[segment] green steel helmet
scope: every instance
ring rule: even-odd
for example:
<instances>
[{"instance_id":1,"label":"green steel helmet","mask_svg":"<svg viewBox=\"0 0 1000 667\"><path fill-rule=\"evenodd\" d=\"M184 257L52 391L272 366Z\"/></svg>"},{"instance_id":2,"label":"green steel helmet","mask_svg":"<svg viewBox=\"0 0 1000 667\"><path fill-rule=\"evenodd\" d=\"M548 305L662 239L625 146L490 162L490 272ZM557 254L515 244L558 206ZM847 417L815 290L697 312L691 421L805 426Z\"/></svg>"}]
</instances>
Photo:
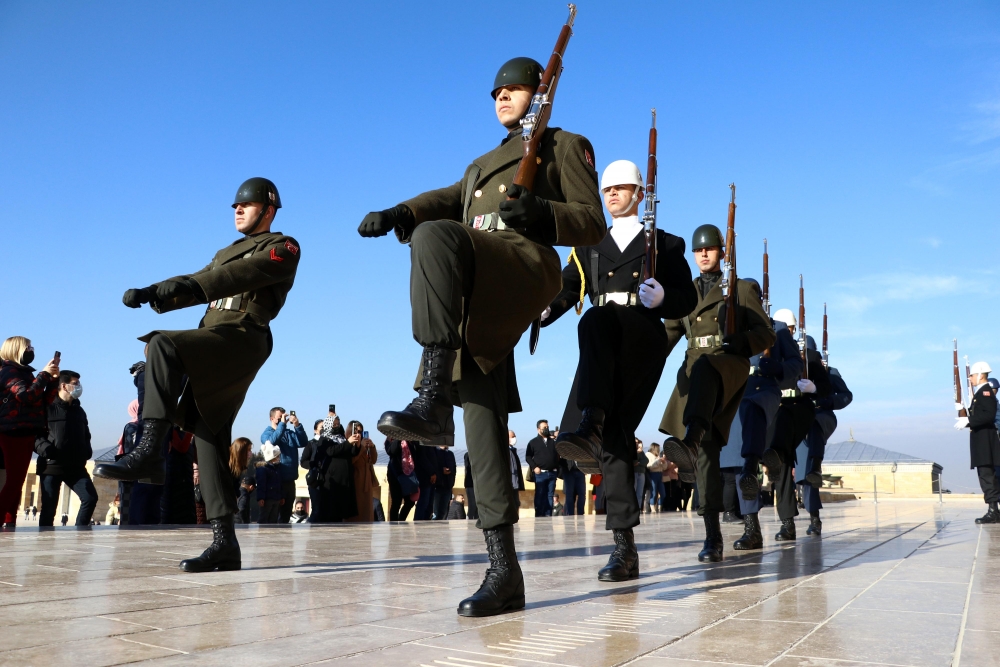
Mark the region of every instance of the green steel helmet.
<instances>
[{"instance_id":1,"label":"green steel helmet","mask_svg":"<svg viewBox=\"0 0 1000 667\"><path fill-rule=\"evenodd\" d=\"M721 247L725 246L722 234L720 229L714 225L710 224L706 224L698 227L693 234L691 250L692 251L710 247Z\"/></svg>"},{"instance_id":2,"label":"green steel helmet","mask_svg":"<svg viewBox=\"0 0 1000 667\"><path fill-rule=\"evenodd\" d=\"M506 85L525 85L535 88L539 85L544 68L535 60L527 57L516 57L503 64L496 75L491 95L495 98L498 90Z\"/></svg>"},{"instance_id":3,"label":"green steel helmet","mask_svg":"<svg viewBox=\"0 0 1000 667\"><path fill-rule=\"evenodd\" d=\"M234 209L237 204L251 202L262 203L272 205L277 209L281 207L280 197L277 189L273 182L268 179L260 177L254 177L245 181L239 188L233 203Z\"/></svg>"}]
</instances>

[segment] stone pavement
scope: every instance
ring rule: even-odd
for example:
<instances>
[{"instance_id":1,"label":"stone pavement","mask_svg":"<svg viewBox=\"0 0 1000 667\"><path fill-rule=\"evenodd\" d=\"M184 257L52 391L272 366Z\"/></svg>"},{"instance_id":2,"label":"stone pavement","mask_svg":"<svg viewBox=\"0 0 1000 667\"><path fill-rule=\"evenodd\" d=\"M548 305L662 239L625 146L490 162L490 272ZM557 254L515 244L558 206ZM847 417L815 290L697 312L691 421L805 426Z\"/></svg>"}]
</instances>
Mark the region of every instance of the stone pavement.
<instances>
[{"instance_id":1,"label":"stone pavement","mask_svg":"<svg viewBox=\"0 0 1000 667\"><path fill-rule=\"evenodd\" d=\"M800 517L798 542L777 544L771 539L778 526L772 508L762 512L766 541L764 551L738 555L729 548L742 531L741 525L725 526L727 559L709 566L696 562L703 529L699 518L685 513L646 515L635 537L641 552L641 579L620 585L595 581L612 548L600 516L521 520L517 541L526 580L528 606L523 612L485 619L457 618L456 603L477 588L485 568L482 534L469 522L241 528L244 571L190 575L177 570L178 559L198 554L211 537L205 528L135 530L100 527L92 530L23 528L0 536L0 665L112 665L148 660L155 664L298 665L325 662L347 666L515 667L616 665L706 667L713 665L837 666L878 665L999 665L1000 653L1000 526L977 527L972 521L986 509L980 502L858 501L825 508L823 538L805 538L806 518Z\"/></svg>"}]
</instances>

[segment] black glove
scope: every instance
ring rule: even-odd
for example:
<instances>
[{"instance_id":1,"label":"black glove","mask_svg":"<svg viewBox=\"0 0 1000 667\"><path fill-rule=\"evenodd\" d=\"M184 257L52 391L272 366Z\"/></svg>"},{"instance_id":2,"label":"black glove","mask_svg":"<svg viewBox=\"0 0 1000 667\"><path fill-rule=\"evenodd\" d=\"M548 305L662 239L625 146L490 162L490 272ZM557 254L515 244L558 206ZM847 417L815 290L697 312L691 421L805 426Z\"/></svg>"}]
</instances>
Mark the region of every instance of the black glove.
<instances>
[{"instance_id":1,"label":"black glove","mask_svg":"<svg viewBox=\"0 0 1000 667\"><path fill-rule=\"evenodd\" d=\"M833 397L822 397L814 399L816 407L821 410L834 410L834 401Z\"/></svg>"},{"instance_id":2,"label":"black glove","mask_svg":"<svg viewBox=\"0 0 1000 667\"><path fill-rule=\"evenodd\" d=\"M763 357L759 359L758 368L758 375L765 377L773 378L779 380L783 379L784 371L783 365L779 360L769 357Z\"/></svg>"},{"instance_id":3,"label":"black glove","mask_svg":"<svg viewBox=\"0 0 1000 667\"><path fill-rule=\"evenodd\" d=\"M189 296L193 296L195 300L201 303L208 303L203 291L196 281L189 279L175 281L170 279L159 284L156 290L156 299L160 302L165 302L174 298Z\"/></svg>"},{"instance_id":4,"label":"black glove","mask_svg":"<svg viewBox=\"0 0 1000 667\"><path fill-rule=\"evenodd\" d=\"M380 237L386 235L397 226L406 229L412 229L415 223L415 219L411 210L406 205L398 205L392 208L379 212L371 212L364 217L358 229L358 233L363 237Z\"/></svg>"},{"instance_id":5,"label":"black glove","mask_svg":"<svg viewBox=\"0 0 1000 667\"><path fill-rule=\"evenodd\" d=\"M129 370L130 375L135 375L145 370L145 365L146 365L144 361L139 361L141 362L137 362L130 367Z\"/></svg>"},{"instance_id":6,"label":"black glove","mask_svg":"<svg viewBox=\"0 0 1000 667\"><path fill-rule=\"evenodd\" d=\"M526 230L540 230L543 236L549 236L548 231L554 223L554 212L550 202L531 193L523 186L514 184L505 192L510 199L502 201L499 206L499 214L502 221L509 227Z\"/></svg>"},{"instance_id":7,"label":"black glove","mask_svg":"<svg viewBox=\"0 0 1000 667\"><path fill-rule=\"evenodd\" d=\"M150 288L141 288L137 289L130 289L125 292L122 300L124 305L130 308L140 308L142 304L150 302L153 295L151 292Z\"/></svg>"},{"instance_id":8,"label":"black glove","mask_svg":"<svg viewBox=\"0 0 1000 667\"><path fill-rule=\"evenodd\" d=\"M753 356L745 333L735 333L728 336L724 337L722 346L723 352L748 358Z\"/></svg>"}]
</instances>

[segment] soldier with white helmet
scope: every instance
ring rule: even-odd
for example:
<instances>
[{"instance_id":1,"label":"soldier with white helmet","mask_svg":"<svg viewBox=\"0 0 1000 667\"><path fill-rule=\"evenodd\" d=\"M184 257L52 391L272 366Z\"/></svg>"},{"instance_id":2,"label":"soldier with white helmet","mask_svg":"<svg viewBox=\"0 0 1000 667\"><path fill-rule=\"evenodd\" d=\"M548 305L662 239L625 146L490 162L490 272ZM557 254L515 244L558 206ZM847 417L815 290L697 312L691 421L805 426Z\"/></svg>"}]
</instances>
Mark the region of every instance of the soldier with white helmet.
<instances>
[{"instance_id":1,"label":"soldier with white helmet","mask_svg":"<svg viewBox=\"0 0 1000 667\"><path fill-rule=\"evenodd\" d=\"M989 382L990 365L980 360L972 365L970 371L970 380L973 386L972 397L968 411L968 417L959 417L955 425L955 429L970 428L970 449L971 467L977 469L981 487L988 510L984 516L976 519L976 524L991 523L1000 523L1000 510L997 505L1000 500L1000 485L995 474L995 468L1000 465L1000 440L995 423L998 408L995 390Z\"/></svg>"},{"instance_id":2,"label":"soldier with white helmet","mask_svg":"<svg viewBox=\"0 0 1000 667\"><path fill-rule=\"evenodd\" d=\"M619 581L638 578L638 557L631 529L639 524L640 508L634 488L635 432L655 391L668 354L663 318L677 319L690 313L697 301L690 268L684 256L685 244L681 238L657 229L657 255L654 278L643 280L646 243L637 209L644 198L643 179L636 164L620 159L605 168L601 181L602 195L614 223L606 237L596 246L575 248L562 276L563 289L543 315L542 327L549 325L576 305L578 314L582 313L584 295L589 296L592 306L579 321L578 332L580 352L578 368L562 419L557 451L562 458L576 461L583 472L603 473L607 512L606 529L613 531L616 548L597 578L602 581Z\"/></svg>"}]
</instances>

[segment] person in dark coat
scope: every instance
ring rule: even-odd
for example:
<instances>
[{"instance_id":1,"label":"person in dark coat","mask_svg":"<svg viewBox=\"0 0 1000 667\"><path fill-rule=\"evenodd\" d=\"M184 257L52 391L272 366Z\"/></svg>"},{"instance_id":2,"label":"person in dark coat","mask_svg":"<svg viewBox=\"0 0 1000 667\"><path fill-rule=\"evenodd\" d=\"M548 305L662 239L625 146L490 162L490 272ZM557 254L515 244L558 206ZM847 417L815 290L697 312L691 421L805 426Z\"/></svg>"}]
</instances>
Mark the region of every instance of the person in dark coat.
<instances>
[{"instance_id":1,"label":"person in dark coat","mask_svg":"<svg viewBox=\"0 0 1000 667\"><path fill-rule=\"evenodd\" d=\"M995 391L988 381L991 368L986 362L979 361L972 365L970 371L970 381L972 385L972 397L968 411L968 417L960 417L955 425L957 429L970 428L970 467L976 469L988 509L984 516L976 519L977 524L1000 523L1000 510L997 505L1000 500L1000 490L995 473L995 468L1000 465L1000 441L995 422L998 407Z\"/></svg>"},{"instance_id":2,"label":"person in dark coat","mask_svg":"<svg viewBox=\"0 0 1000 667\"><path fill-rule=\"evenodd\" d=\"M796 453L796 483L800 486L804 507L810 515L810 524L806 535L820 536L822 531L820 489L822 485L821 465L825 454L826 443L837 427L837 419L833 411L846 408L853 401L853 395L837 368L830 367L824 354L824 363L827 367L832 392L827 396L815 399L816 409L814 421L804 441L799 444ZM816 344L812 336L807 336L808 349L816 351Z\"/></svg>"},{"instance_id":3,"label":"person in dark coat","mask_svg":"<svg viewBox=\"0 0 1000 667\"><path fill-rule=\"evenodd\" d=\"M525 460L529 469L534 476L535 490L534 502L535 516L539 517L552 516L553 503L560 458L556 448L555 439L551 437L548 421L543 419L536 422L536 428L538 435L529 441L526 448Z\"/></svg>"},{"instance_id":4,"label":"person in dark coat","mask_svg":"<svg viewBox=\"0 0 1000 667\"><path fill-rule=\"evenodd\" d=\"M758 516L761 507L759 469L760 461L767 445L769 431L779 408L782 390L795 388L795 383L801 374L803 364L799 350L789 327L795 327L795 317L789 309L779 309L771 320L777 339L766 355L758 354L750 359L751 367L750 376L726 445L720 453L720 467L725 476L731 475L734 486L736 506L726 506L727 511L737 511L743 519L745 533L733 544L734 550L755 550L763 547L763 539ZM757 294L761 294L756 280L746 279L757 287Z\"/></svg>"},{"instance_id":5,"label":"person in dark coat","mask_svg":"<svg viewBox=\"0 0 1000 667\"><path fill-rule=\"evenodd\" d=\"M455 485L457 472L456 467L456 458L448 447L438 447L433 450L436 461L436 478L433 489L433 518L439 520L447 520L452 500L453 490Z\"/></svg>"},{"instance_id":6,"label":"person in dark coat","mask_svg":"<svg viewBox=\"0 0 1000 667\"><path fill-rule=\"evenodd\" d=\"M467 519L464 503L464 498L462 495L458 495L451 501L446 519L448 520L463 520Z\"/></svg>"},{"instance_id":7,"label":"person in dark coat","mask_svg":"<svg viewBox=\"0 0 1000 667\"><path fill-rule=\"evenodd\" d=\"M62 370L59 377L59 390L56 398L48 407L48 434L35 440L35 450L38 455L35 473L40 477L41 495L41 513L38 526L53 526L61 485L66 484L80 499L80 506L75 522L75 526L86 526L90 524L98 499L97 492L86 469L86 464L93 454L87 416L79 401L83 389L79 374L72 371Z\"/></svg>"},{"instance_id":8,"label":"person in dark coat","mask_svg":"<svg viewBox=\"0 0 1000 667\"><path fill-rule=\"evenodd\" d=\"M519 492L525 490L525 486L521 461L516 448L517 439L515 433L509 429L508 435L509 463L513 490L519 494ZM518 504L520 504L519 495L518 496Z\"/></svg>"},{"instance_id":9,"label":"person in dark coat","mask_svg":"<svg viewBox=\"0 0 1000 667\"><path fill-rule=\"evenodd\" d=\"M612 531L616 547L597 577L602 581L621 581L638 577L638 558L632 529L639 524L640 506L646 478L646 458L637 459L635 431L646 411L660 379L669 350L662 318L674 319L686 316L697 304L697 295L684 253L685 241L658 228L655 234L656 262L652 277L646 278L646 239L638 209L645 198L644 183L638 167L625 159L609 163L601 178L602 200L614 220L610 231L598 244L574 249L575 259L563 270L563 288L542 318L549 325L578 303L577 312L581 312L583 291L588 295L592 306L578 323L579 362L560 425L559 457L575 461L583 472L602 473L607 512L606 529ZM636 474L640 474L642 488L637 490Z\"/></svg>"},{"instance_id":10,"label":"person in dark coat","mask_svg":"<svg viewBox=\"0 0 1000 667\"><path fill-rule=\"evenodd\" d=\"M320 419L314 422L314 438L308 441L301 454L300 465L306 472L306 481L310 499L310 514L308 522L315 523L320 516L317 512L323 503L321 496L323 492L323 487L316 473L311 473L317 456L317 447L321 441L321 430L324 420Z\"/></svg>"},{"instance_id":11,"label":"person in dark coat","mask_svg":"<svg viewBox=\"0 0 1000 667\"><path fill-rule=\"evenodd\" d=\"M197 523L197 513L194 476L194 462L193 435L174 427L164 445L165 475L160 504L160 524L184 525Z\"/></svg>"},{"instance_id":12,"label":"person in dark coat","mask_svg":"<svg viewBox=\"0 0 1000 667\"><path fill-rule=\"evenodd\" d=\"M261 449L263 460L258 463L255 469L257 498L260 511L258 524L277 524L279 517L279 509L284 500L280 467L280 450L276 445L264 444Z\"/></svg>"},{"instance_id":13,"label":"person in dark coat","mask_svg":"<svg viewBox=\"0 0 1000 667\"><path fill-rule=\"evenodd\" d=\"M586 476L575 461L560 458L561 473L565 498L565 515L585 515L587 492L587 483Z\"/></svg>"},{"instance_id":14,"label":"person in dark coat","mask_svg":"<svg viewBox=\"0 0 1000 667\"><path fill-rule=\"evenodd\" d=\"M245 236L217 252L208 266L194 273L175 276L144 288L127 290L121 299L127 307L138 308L146 302L158 314L191 307L207 307L198 328L185 330L155 330L139 338L148 344L142 417L143 433L133 452L118 461L95 466L95 476L130 481L145 479L162 484L164 471L159 446L173 423L195 436L202 494L213 531L213 543L198 557L181 561L181 570L192 572L241 569L241 558L234 525L237 502L228 468L232 426L254 378L273 350L270 322L278 316L293 286L301 252L296 240L270 229L281 202L275 183L263 178L250 178L240 186L233 203L235 228Z\"/></svg>"},{"instance_id":15,"label":"person in dark coat","mask_svg":"<svg viewBox=\"0 0 1000 667\"><path fill-rule=\"evenodd\" d=\"M341 522L358 514L354 469L352 458L360 453L360 448L350 443L343 435L337 434L327 435L332 433L332 422L328 421L324 426L320 441L316 446L316 452L313 456L315 469L318 471L322 487L321 500L322 508L318 522Z\"/></svg>"},{"instance_id":16,"label":"person in dark coat","mask_svg":"<svg viewBox=\"0 0 1000 667\"><path fill-rule=\"evenodd\" d=\"M421 446L413 446L411 450L415 466L415 474L419 483L419 496L417 500L414 515L414 521L432 520L433 509L434 486L437 480L437 458L435 454L435 449Z\"/></svg>"},{"instance_id":17,"label":"person in dark coat","mask_svg":"<svg viewBox=\"0 0 1000 667\"><path fill-rule=\"evenodd\" d=\"M467 517L471 520L478 520L478 510L476 505L474 483L474 479L472 473L470 460L468 450L464 455L464 486L468 503Z\"/></svg>"},{"instance_id":18,"label":"person in dark coat","mask_svg":"<svg viewBox=\"0 0 1000 667\"><path fill-rule=\"evenodd\" d=\"M405 521L416 502L412 499L413 493L419 490L419 485L413 482L411 475L403 473L403 458L404 452L403 441L386 438L384 448L389 457L389 461L387 465L387 480L389 485L390 503L388 521ZM403 478L407 486L406 490L399 479ZM408 442L405 450L410 451Z\"/></svg>"}]
</instances>

